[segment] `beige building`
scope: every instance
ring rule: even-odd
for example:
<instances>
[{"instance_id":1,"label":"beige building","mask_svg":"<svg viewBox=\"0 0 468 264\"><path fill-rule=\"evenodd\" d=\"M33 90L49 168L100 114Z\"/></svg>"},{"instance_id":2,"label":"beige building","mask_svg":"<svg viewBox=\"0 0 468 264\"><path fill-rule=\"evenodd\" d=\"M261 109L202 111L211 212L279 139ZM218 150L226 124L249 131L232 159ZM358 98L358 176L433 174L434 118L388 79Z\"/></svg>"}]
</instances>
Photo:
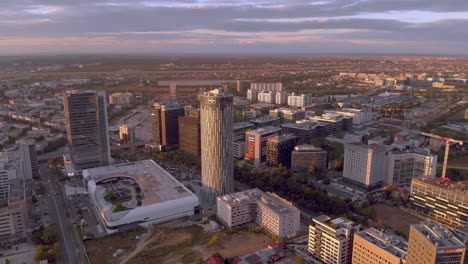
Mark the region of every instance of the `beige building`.
<instances>
[{"instance_id":1,"label":"beige building","mask_svg":"<svg viewBox=\"0 0 468 264\"><path fill-rule=\"evenodd\" d=\"M363 230L354 234L352 257L352 264L402 264L406 263L407 241L393 234L383 232L373 228L368 228L370 229Z\"/></svg>"},{"instance_id":2,"label":"beige building","mask_svg":"<svg viewBox=\"0 0 468 264\"><path fill-rule=\"evenodd\" d=\"M467 231L468 205L468 181L454 182L441 179L437 177L421 177L412 180L410 196L410 207L413 211L445 226L452 228L456 228Z\"/></svg>"},{"instance_id":3,"label":"beige building","mask_svg":"<svg viewBox=\"0 0 468 264\"><path fill-rule=\"evenodd\" d=\"M25 199L24 186L23 182L20 180L11 180L9 190L9 196L7 200L0 201L4 205L0 207L0 240L18 236L23 234L28 231L28 212L27 203Z\"/></svg>"},{"instance_id":4,"label":"beige building","mask_svg":"<svg viewBox=\"0 0 468 264\"><path fill-rule=\"evenodd\" d=\"M333 219L325 215L321 215L313 219L313 223L309 228L309 232L308 251L318 257L322 261L327 264L344 264L351 263L353 240L354 233L358 232L361 226L342 217Z\"/></svg>"},{"instance_id":5,"label":"beige building","mask_svg":"<svg viewBox=\"0 0 468 264\"><path fill-rule=\"evenodd\" d=\"M296 235L300 227L300 211L291 203L275 194L267 192L267 194L256 188L254 189L217 197L217 217L225 223L228 227L233 227L252 222L255 222L266 229L273 234L279 237L292 237Z\"/></svg>"},{"instance_id":6,"label":"beige building","mask_svg":"<svg viewBox=\"0 0 468 264\"><path fill-rule=\"evenodd\" d=\"M422 224L412 225L411 224L408 245L408 252L407 259L409 264L460 264L464 263L466 248L466 240L464 241L458 237L454 231L447 228L443 227L436 223L431 223L427 222Z\"/></svg>"}]
</instances>

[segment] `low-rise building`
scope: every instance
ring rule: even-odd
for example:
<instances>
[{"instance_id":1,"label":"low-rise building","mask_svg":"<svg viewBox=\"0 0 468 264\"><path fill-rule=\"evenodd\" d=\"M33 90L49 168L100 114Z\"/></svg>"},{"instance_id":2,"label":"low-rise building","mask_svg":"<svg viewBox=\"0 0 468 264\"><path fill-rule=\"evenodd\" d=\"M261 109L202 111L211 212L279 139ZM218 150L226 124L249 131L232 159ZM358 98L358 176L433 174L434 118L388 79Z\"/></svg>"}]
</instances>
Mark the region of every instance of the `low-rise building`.
<instances>
[{"instance_id":1,"label":"low-rise building","mask_svg":"<svg viewBox=\"0 0 468 264\"><path fill-rule=\"evenodd\" d=\"M292 134L298 137L298 144L304 144L309 143L311 139L319 137L323 137L328 136L327 124L319 122L315 122L307 120L300 120L295 123L287 123L281 125L283 135L284 134Z\"/></svg>"},{"instance_id":2,"label":"low-rise building","mask_svg":"<svg viewBox=\"0 0 468 264\"><path fill-rule=\"evenodd\" d=\"M305 118L305 111L294 109L282 108L278 108L280 109L274 109L269 111L269 115L272 116L280 117L281 123L294 123L299 120L301 120Z\"/></svg>"},{"instance_id":3,"label":"low-rise building","mask_svg":"<svg viewBox=\"0 0 468 264\"><path fill-rule=\"evenodd\" d=\"M305 170L309 170L313 166L319 168L326 168L327 162L327 152L321 148L314 147L313 145L309 145L305 144L306 145L300 145L295 147L291 154L291 169L294 171Z\"/></svg>"},{"instance_id":4,"label":"low-rise building","mask_svg":"<svg viewBox=\"0 0 468 264\"><path fill-rule=\"evenodd\" d=\"M289 202L275 194L267 192L263 192L257 188L240 192L222 196L217 198L217 217L229 227L233 227L252 222L256 223L278 237L292 237L296 235L300 228L300 211Z\"/></svg>"},{"instance_id":5,"label":"low-rise building","mask_svg":"<svg viewBox=\"0 0 468 264\"><path fill-rule=\"evenodd\" d=\"M248 121L255 125L255 128L259 128L269 126L279 126L280 124L280 119L279 117L269 116L264 116Z\"/></svg>"},{"instance_id":6,"label":"low-rise building","mask_svg":"<svg viewBox=\"0 0 468 264\"><path fill-rule=\"evenodd\" d=\"M400 237L390 233L381 231L374 228L370 228L358 232L354 234L352 261L353 264L402 264L406 263L406 258L408 246L407 241Z\"/></svg>"}]
</instances>

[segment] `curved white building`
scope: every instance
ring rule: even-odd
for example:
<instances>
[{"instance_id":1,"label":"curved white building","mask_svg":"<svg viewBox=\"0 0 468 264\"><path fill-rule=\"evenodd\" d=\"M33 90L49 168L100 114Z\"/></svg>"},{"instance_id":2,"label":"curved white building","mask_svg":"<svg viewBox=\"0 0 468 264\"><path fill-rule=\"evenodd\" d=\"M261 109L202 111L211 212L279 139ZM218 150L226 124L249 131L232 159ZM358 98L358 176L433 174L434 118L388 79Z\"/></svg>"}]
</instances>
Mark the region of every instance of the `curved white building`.
<instances>
[{"instance_id":1,"label":"curved white building","mask_svg":"<svg viewBox=\"0 0 468 264\"><path fill-rule=\"evenodd\" d=\"M145 160L136 162L88 169L83 171L83 176L88 188L89 194L100 216L108 230L117 229L121 226L127 225L138 224L159 223L175 219L186 216L193 216L199 205L199 198L195 195L166 171L152 160Z\"/></svg>"},{"instance_id":2,"label":"curved white building","mask_svg":"<svg viewBox=\"0 0 468 264\"><path fill-rule=\"evenodd\" d=\"M213 203L217 200L215 197L233 192L233 99L232 95L228 94L221 89L216 89L199 95L201 118L201 166L202 188L204 197L208 202Z\"/></svg>"}]
</instances>

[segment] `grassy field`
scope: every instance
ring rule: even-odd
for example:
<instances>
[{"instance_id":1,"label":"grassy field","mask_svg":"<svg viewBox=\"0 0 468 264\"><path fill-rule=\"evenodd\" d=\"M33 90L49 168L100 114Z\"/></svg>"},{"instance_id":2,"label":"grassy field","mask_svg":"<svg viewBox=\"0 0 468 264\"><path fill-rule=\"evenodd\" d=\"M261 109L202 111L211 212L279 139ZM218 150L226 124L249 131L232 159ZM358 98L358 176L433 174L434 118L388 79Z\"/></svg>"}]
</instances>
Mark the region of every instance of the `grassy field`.
<instances>
[{"instance_id":1,"label":"grassy field","mask_svg":"<svg viewBox=\"0 0 468 264\"><path fill-rule=\"evenodd\" d=\"M381 204L375 206L377 215L377 220L381 221L386 225L405 234L407 237L409 234L409 229L411 224L416 224L421 222L421 219L415 216L403 211L397 207L390 206Z\"/></svg>"},{"instance_id":2,"label":"grassy field","mask_svg":"<svg viewBox=\"0 0 468 264\"><path fill-rule=\"evenodd\" d=\"M255 233L243 231L245 229L232 230L228 232L204 232L202 228L198 226L188 226L179 228L163 228L155 230L153 234L141 240L134 240L135 235L142 234L135 231L112 235L86 242L86 247L92 263L118 263L122 264L127 263L151 264L155 263L162 264L183 263L192 264L198 256L205 259L215 253L219 253L223 256L229 258L250 253L264 248L273 241L270 236L263 233ZM119 248L125 249L126 253L118 257L112 257L112 254Z\"/></svg>"}]
</instances>

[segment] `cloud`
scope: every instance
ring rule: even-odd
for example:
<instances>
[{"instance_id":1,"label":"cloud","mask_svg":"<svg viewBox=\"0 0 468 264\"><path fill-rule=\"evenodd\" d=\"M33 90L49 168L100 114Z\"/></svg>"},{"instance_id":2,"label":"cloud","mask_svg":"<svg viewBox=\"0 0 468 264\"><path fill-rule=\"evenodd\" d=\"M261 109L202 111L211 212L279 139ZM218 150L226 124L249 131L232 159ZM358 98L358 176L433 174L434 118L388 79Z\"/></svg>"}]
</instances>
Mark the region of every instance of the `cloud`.
<instances>
[{"instance_id":1,"label":"cloud","mask_svg":"<svg viewBox=\"0 0 468 264\"><path fill-rule=\"evenodd\" d=\"M80 50L80 46L67 40L75 40L83 46L82 51L96 51L101 49L101 44L110 41L121 41L120 45L113 45L113 49L119 47L126 52L132 47L137 50L145 49L155 50L154 45L168 45L167 50L183 47L185 51L198 52L204 50L220 50L231 51L233 46L237 50L244 50L243 45L253 53L264 50L282 50L287 45L306 52L311 47L326 49L337 48L336 52L359 50L359 46L377 50L387 51L392 49L396 52L412 49L414 45L423 45L435 53L468 53L468 47L464 47L459 44L468 42L468 34L466 34L468 11L468 1L464 0L320 0L313 1L301 0L98 0L3 0L0 9L0 33L3 43L7 40L17 43L22 40L31 40L20 46L40 51L48 49L46 43L53 43L62 39L68 44L59 46L65 51L68 45L70 51ZM334 43L325 48L322 43ZM8 51L0 49L0 53Z\"/></svg>"}]
</instances>

